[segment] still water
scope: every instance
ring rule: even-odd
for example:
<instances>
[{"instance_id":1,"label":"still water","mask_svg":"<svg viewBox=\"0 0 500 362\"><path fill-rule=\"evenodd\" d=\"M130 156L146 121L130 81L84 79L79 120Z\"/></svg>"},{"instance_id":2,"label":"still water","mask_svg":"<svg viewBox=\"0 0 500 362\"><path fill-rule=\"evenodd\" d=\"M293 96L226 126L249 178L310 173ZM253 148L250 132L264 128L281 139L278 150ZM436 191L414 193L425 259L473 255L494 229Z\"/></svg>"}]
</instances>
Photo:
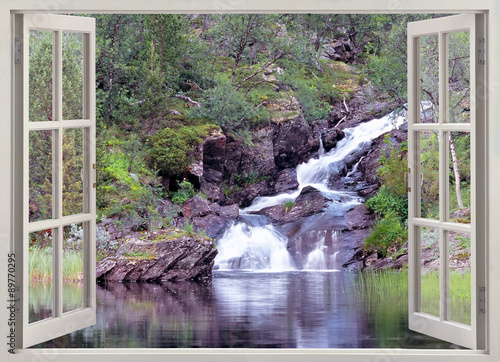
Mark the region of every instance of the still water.
<instances>
[{"instance_id":1,"label":"still water","mask_svg":"<svg viewBox=\"0 0 500 362\"><path fill-rule=\"evenodd\" d=\"M455 346L408 330L407 319L407 298L392 298L376 306L370 305L370 297L349 292L355 287L356 276L349 272L290 271L278 273L230 271L215 271L211 285L201 284L195 282L129 283L109 283L97 286L97 325L36 346L48 348L268 348L455 348ZM36 303L43 303L43 298L39 298Z\"/></svg>"}]
</instances>

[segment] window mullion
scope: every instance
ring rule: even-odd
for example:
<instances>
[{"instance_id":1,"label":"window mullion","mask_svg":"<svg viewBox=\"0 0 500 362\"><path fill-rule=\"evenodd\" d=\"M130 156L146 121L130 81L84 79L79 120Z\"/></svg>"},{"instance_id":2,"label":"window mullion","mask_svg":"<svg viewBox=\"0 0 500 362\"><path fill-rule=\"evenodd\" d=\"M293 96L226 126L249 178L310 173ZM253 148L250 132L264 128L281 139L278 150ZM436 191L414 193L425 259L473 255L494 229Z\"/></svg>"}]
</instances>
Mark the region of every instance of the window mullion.
<instances>
[{"instance_id":1,"label":"window mullion","mask_svg":"<svg viewBox=\"0 0 500 362\"><path fill-rule=\"evenodd\" d=\"M62 31L54 31L54 86L54 93L53 98L55 103L54 114L54 121L59 123L58 127L54 130L55 136L54 138L55 146L53 150L54 160L54 176L55 180L54 184L55 192L53 196L55 213L55 219L58 220L58 227L54 229L53 236L53 280L54 316L59 318L62 314L62 255L63 233L62 219L63 211L63 139L62 116Z\"/></svg>"}]
</instances>

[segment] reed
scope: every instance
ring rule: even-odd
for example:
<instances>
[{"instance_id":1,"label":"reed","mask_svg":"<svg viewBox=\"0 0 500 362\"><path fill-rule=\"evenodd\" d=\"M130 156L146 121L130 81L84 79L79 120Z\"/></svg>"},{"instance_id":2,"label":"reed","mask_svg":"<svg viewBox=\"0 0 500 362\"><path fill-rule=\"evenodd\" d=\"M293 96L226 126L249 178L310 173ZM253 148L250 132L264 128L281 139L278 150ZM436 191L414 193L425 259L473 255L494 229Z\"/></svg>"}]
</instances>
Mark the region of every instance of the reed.
<instances>
[{"instance_id":1,"label":"reed","mask_svg":"<svg viewBox=\"0 0 500 362\"><path fill-rule=\"evenodd\" d=\"M29 273L31 281L46 282L50 282L52 279L52 270L53 266L52 249L51 247L41 248L31 247L29 251ZM65 250L62 255L62 262L63 282L81 282L83 278L83 255L82 251L76 250Z\"/></svg>"}]
</instances>

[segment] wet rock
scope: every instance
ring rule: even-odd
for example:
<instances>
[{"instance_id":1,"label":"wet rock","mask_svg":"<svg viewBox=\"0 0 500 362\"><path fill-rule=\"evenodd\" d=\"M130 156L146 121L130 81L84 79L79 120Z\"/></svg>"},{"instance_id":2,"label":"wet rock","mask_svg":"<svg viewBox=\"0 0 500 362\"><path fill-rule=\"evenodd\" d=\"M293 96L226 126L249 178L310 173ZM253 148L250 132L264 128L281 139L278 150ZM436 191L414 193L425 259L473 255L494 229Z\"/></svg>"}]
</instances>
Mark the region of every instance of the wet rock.
<instances>
[{"instance_id":1,"label":"wet rock","mask_svg":"<svg viewBox=\"0 0 500 362\"><path fill-rule=\"evenodd\" d=\"M348 228L350 230L367 228L372 226L375 220L374 214L369 211L366 205L362 204L357 206L353 209L347 212L344 217Z\"/></svg>"},{"instance_id":2,"label":"wet rock","mask_svg":"<svg viewBox=\"0 0 500 362\"><path fill-rule=\"evenodd\" d=\"M285 191L296 189L299 185L297 178L297 174L295 169L285 169L279 172L276 178L274 187L275 193L281 193Z\"/></svg>"},{"instance_id":3,"label":"wet rock","mask_svg":"<svg viewBox=\"0 0 500 362\"><path fill-rule=\"evenodd\" d=\"M217 213L221 218L231 220L229 219L234 219L238 218L239 214L239 208L237 204L231 204L233 205L226 206L222 206Z\"/></svg>"},{"instance_id":4,"label":"wet rock","mask_svg":"<svg viewBox=\"0 0 500 362\"><path fill-rule=\"evenodd\" d=\"M325 131L321 134L324 149L327 152L336 147L338 141L339 141L345 137L345 133L341 130L339 129L333 128Z\"/></svg>"},{"instance_id":5,"label":"wet rock","mask_svg":"<svg viewBox=\"0 0 500 362\"><path fill-rule=\"evenodd\" d=\"M286 213L287 211L284 205L276 205L268 207L262 209L258 211L250 212L250 214L256 214L263 215L271 219L273 222L280 221Z\"/></svg>"},{"instance_id":6,"label":"wet rock","mask_svg":"<svg viewBox=\"0 0 500 362\"><path fill-rule=\"evenodd\" d=\"M217 251L212 242L199 237L195 238L184 236L177 239L148 242L137 239L131 239L126 243L121 245L115 255L106 258L97 263L96 270L96 276L97 280L116 281L144 281L165 280L169 281L184 280L201 280L211 278L212 269Z\"/></svg>"},{"instance_id":7,"label":"wet rock","mask_svg":"<svg viewBox=\"0 0 500 362\"><path fill-rule=\"evenodd\" d=\"M327 203L328 199L323 196L319 191L312 187L308 186L303 189L300 194L297 198L293 207L280 219L280 223L287 223L292 222L311 215L319 213L325 210L328 205Z\"/></svg>"}]
</instances>

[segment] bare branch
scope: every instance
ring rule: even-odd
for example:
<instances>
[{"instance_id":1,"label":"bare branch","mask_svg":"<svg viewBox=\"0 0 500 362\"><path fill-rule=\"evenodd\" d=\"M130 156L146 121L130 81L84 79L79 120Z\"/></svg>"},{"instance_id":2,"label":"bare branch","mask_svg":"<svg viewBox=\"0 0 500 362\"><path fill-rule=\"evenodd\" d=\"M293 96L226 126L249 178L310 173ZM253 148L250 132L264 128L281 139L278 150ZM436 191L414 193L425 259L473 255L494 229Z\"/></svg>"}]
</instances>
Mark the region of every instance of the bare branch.
<instances>
[{"instance_id":1,"label":"bare branch","mask_svg":"<svg viewBox=\"0 0 500 362\"><path fill-rule=\"evenodd\" d=\"M276 61L277 60L281 58L284 54L282 51L279 51L277 55L269 62L266 64L261 68L249 76L244 79L243 80L235 89L235 91L238 91L244 83L255 76L263 71L271 65L275 63Z\"/></svg>"},{"instance_id":2,"label":"bare branch","mask_svg":"<svg viewBox=\"0 0 500 362\"><path fill-rule=\"evenodd\" d=\"M192 99L190 97L179 94L175 94L174 97L182 99L189 102L189 103L193 104L198 107L202 107L201 106L197 101L195 101Z\"/></svg>"}]
</instances>

